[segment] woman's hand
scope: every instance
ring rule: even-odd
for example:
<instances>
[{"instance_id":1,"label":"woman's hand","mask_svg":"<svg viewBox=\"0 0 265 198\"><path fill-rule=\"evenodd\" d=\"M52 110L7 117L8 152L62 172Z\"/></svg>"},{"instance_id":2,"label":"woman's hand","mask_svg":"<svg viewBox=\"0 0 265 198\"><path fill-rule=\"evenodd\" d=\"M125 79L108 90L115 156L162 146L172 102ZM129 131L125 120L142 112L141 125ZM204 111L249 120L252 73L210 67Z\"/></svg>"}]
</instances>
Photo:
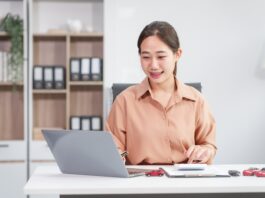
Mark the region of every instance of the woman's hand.
<instances>
[{"instance_id":1,"label":"woman's hand","mask_svg":"<svg viewBox=\"0 0 265 198\"><path fill-rule=\"evenodd\" d=\"M213 149L210 148L206 146L195 145L191 145L187 151L186 150L186 155L188 159L188 162L186 163L206 163L210 160L213 155Z\"/></svg>"},{"instance_id":2,"label":"woman's hand","mask_svg":"<svg viewBox=\"0 0 265 198\"><path fill-rule=\"evenodd\" d=\"M124 162L125 165L126 161L126 157L128 154L128 152L126 151L121 151L119 148L119 152Z\"/></svg>"}]
</instances>

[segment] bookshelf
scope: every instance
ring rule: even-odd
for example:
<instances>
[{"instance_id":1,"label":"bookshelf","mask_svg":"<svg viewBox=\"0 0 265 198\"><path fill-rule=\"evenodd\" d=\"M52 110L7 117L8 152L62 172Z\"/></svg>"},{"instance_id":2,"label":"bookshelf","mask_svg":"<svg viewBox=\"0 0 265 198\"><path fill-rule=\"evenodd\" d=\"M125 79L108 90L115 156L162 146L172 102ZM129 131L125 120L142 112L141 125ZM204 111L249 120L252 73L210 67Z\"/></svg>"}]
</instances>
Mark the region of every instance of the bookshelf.
<instances>
[{"instance_id":1,"label":"bookshelf","mask_svg":"<svg viewBox=\"0 0 265 198\"><path fill-rule=\"evenodd\" d=\"M72 0L66 1L56 0L52 1L46 0L30 0L29 11L30 9L29 37L31 49L29 54L29 75L30 113L30 161L34 167L37 163L50 162L53 158L45 142L41 133L41 129L70 129L70 118L73 116L99 116L103 119L103 81L70 81L70 58L78 58L97 57L103 59L103 0ZM34 66L63 66L65 70L65 89L33 89L33 70ZM79 19L82 23L84 27L89 26L91 31L83 30L77 33L67 30L67 19ZM49 15L46 14L49 9ZM60 9L60 15L57 14Z\"/></svg>"},{"instance_id":2,"label":"bookshelf","mask_svg":"<svg viewBox=\"0 0 265 198\"><path fill-rule=\"evenodd\" d=\"M66 85L65 89L32 89L33 101L33 129L32 127L33 136L33 140L38 141L44 140L41 134L33 134L35 133L41 133L41 128L45 129L49 128L64 129L69 129L70 127L69 121L71 116L82 116L86 115L91 116L98 116L103 117L103 81L70 81L70 59L73 57L98 57L103 58L103 33L92 33L70 34L66 33L54 34L49 33L43 34L33 34L33 63L32 68L37 65L44 66L60 65L65 67L66 75Z\"/></svg>"},{"instance_id":3,"label":"bookshelf","mask_svg":"<svg viewBox=\"0 0 265 198\"><path fill-rule=\"evenodd\" d=\"M27 180L27 154L26 150L27 136L27 117L26 115L28 106L27 103L27 80L27 71L26 73L28 53L27 52L28 47L27 42L27 22L25 21L24 25L23 40L24 52L23 77L21 82L17 82L15 86L3 71L3 59L0 58L0 111L0 174L2 178L9 178L7 179L3 179L0 183L5 188L0 188L0 193L2 197L9 197L24 198L26 197L21 190ZM11 13L13 15L18 15L25 20L26 14L26 1L0 1L0 11L1 15L0 18L4 17L7 13ZM11 42L10 36L4 32L0 32L0 51L5 53L10 52ZM6 75L5 79L2 75Z\"/></svg>"},{"instance_id":4,"label":"bookshelf","mask_svg":"<svg viewBox=\"0 0 265 198\"><path fill-rule=\"evenodd\" d=\"M0 141L24 141L24 124L23 120L24 116L24 95L23 82L18 82L20 83L14 85L7 77L7 73L2 70L8 70L7 60L3 61L4 57L3 53L9 53L11 45L10 41L10 37L4 32L0 32L0 53L1 51L0 58L1 66L0 89L0 106L1 104L0 111Z\"/></svg>"}]
</instances>

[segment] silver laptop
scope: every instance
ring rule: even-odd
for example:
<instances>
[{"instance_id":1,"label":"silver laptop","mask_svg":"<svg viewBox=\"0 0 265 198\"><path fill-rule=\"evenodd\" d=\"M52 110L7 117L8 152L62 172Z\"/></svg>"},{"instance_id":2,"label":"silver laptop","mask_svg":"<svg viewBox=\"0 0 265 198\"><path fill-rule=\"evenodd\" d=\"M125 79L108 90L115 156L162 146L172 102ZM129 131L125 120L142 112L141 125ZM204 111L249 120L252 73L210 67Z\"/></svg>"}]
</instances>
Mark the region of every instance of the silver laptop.
<instances>
[{"instance_id":1,"label":"silver laptop","mask_svg":"<svg viewBox=\"0 0 265 198\"><path fill-rule=\"evenodd\" d=\"M99 176L122 177L130 177L144 175L147 170L141 169L126 169L124 162L117 149L111 134L109 132L99 131L95 132L90 131L52 130L43 130L42 132L44 137L47 142L50 149L62 173L68 174L91 175Z\"/></svg>"}]
</instances>

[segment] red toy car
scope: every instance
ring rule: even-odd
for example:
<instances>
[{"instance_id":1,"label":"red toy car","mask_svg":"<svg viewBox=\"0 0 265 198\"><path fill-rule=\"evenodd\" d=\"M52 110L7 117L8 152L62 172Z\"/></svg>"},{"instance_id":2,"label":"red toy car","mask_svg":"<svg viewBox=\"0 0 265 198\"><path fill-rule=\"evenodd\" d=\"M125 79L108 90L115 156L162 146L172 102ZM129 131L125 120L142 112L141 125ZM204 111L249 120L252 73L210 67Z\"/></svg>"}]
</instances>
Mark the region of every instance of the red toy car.
<instances>
[{"instance_id":1,"label":"red toy car","mask_svg":"<svg viewBox=\"0 0 265 198\"><path fill-rule=\"evenodd\" d=\"M261 170L256 172L255 171L255 175L258 177L265 177L265 171Z\"/></svg>"},{"instance_id":2,"label":"red toy car","mask_svg":"<svg viewBox=\"0 0 265 198\"><path fill-rule=\"evenodd\" d=\"M159 170L153 170L145 173L146 176L163 176L165 174L163 170L161 169L157 169Z\"/></svg>"},{"instance_id":3,"label":"red toy car","mask_svg":"<svg viewBox=\"0 0 265 198\"><path fill-rule=\"evenodd\" d=\"M257 171L258 173L259 169L257 168L250 168L246 170L243 170L243 175L246 176L254 176Z\"/></svg>"}]
</instances>

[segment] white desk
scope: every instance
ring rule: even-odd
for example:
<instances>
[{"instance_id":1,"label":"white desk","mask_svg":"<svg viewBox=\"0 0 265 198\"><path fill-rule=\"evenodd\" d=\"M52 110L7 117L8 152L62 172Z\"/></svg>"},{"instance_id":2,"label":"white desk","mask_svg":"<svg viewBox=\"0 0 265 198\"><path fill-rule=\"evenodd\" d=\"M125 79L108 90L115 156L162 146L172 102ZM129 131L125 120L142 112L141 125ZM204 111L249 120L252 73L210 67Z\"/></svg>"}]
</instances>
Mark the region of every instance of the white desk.
<instances>
[{"instance_id":1,"label":"white desk","mask_svg":"<svg viewBox=\"0 0 265 198\"><path fill-rule=\"evenodd\" d=\"M259 178L255 176L251 177L239 176L241 177L215 178L168 178L167 176L159 177L149 177L143 176L131 178L124 178L102 177L92 176L72 175L62 174L56 166L38 167L25 186L24 189L25 194L32 195L56 194L62 197L75 197L75 195L93 195L93 197L99 197L109 195L120 197L119 195L130 197L140 196L141 195L145 197L178 197L179 194L182 197L205 197L214 194L215 197L223 197L224 194L233 197L265 197L265 177ZM251 167L256 167L260 168L265 166L261 164L257 165L247 165L212 165L215 167L226 170L234 169L241 170ZM157 166L147 166L155 169Z\"/></svg>"}]
</instances>

